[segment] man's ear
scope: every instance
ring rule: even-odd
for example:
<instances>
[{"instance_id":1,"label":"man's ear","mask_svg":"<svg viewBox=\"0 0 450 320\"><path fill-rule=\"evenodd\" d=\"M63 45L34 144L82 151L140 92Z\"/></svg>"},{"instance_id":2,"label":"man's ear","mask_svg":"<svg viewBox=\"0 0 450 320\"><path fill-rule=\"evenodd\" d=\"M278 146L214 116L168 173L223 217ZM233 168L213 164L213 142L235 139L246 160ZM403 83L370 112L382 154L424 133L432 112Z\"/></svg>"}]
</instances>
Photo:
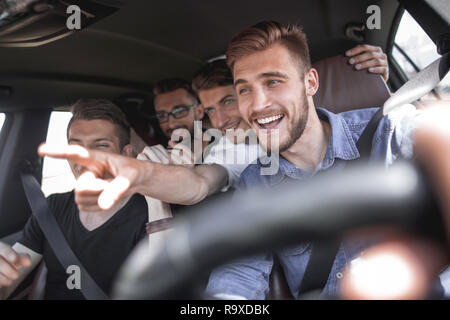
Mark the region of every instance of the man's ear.
<instances>
[{"instance_id":1,"label":"man's ear","mask_svg":"<svg viewBox=\"0 0 450 320\"><path fill-rule=\"evenodd\" d=\"M125 145L122 149L122 150L121 154L125 156L132 157L134 157L133 148L131 144L129 144Z\"/></svg>"},{"instance_id":2,"label":"man's ear","mask_svg":"<svg viewBox=\"0 0 450 320\"><path fill-rule=\"evenodd\" d=\"M204 109L202 104L198 104L196 108L195 109L195 119L198 120L202 120L204 116Z\"/></svg>"},{"instance_id":3,"label":"man's ear","mask_svg":"<svg viewBox=\"0 0 450 320\"><path fill-rule=\"evenodd\" d=\"M305 88L307 96L314 96L318 90L319 86L319 79L318 74L316 69L312 68L311 68L305 73L304 80Z\"/></svg>"}]
</instances>

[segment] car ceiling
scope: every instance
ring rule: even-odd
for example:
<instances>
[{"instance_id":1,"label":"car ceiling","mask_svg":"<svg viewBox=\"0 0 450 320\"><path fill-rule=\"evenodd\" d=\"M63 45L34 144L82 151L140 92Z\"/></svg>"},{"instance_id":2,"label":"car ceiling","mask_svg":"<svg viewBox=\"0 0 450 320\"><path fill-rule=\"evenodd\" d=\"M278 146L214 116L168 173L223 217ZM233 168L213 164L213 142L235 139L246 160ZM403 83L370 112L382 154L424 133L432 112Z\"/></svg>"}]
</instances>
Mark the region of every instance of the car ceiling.
<instances>
[{"instance_id":1,"label":"car ceiling","mask_svg":"<svg viewBox=\"0 0 450 320\"><path fill-rule=\"evenodd\" d=\"M69 103L81 96L110 98L128 92L150 92L152 83L163 78L174 77L191 78L202 64L209 59L223 54L230 39L237 31L263 20L275 20L284 23L297 23L302 25L308 37L313 61L341 53L356 43L345 37L345 25L350 22L364 22L367 17L366 8L373 3L381 6L382 29L366 33L366 41L386 47L389 31L398 3L394 0L375 1L371 0L321 0L317 1L293 0L268 1L264 0L229 0L225 1L197 0L193 1L177 0L151 1L145 0L130 1L115 13L99 22L60 40L36 47L0 48L0 86L12 86L12 96L0 98L0 109L23 108L53 106Z\"/></svg>"}]
</instances>

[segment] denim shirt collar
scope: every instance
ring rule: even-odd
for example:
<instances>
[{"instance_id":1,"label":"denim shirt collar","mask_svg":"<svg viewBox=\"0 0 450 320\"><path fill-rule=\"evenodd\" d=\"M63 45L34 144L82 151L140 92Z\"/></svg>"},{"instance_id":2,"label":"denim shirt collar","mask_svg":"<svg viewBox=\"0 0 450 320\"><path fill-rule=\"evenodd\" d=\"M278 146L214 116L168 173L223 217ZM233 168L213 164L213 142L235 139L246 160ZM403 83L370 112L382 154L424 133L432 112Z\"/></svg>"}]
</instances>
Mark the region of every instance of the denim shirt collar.
<instances>
[{"instance_id":1,"label":"denim shirt collar","mask_svg":"<svg viewBox=\"0 0 450 320\"><path fill-rule=\"evenodd\" d=\"M295 179L301 179L310 177L314 175L319 171L329 169L334 163L336 158L348 161L356 159L360 157L359 152L353 139L349 128L344 119L339 115L322 108L315 108L320 119L330 123L331 133L326 152L323 160L313 173L308 172L297 167L280 155L279 160L279 169L277 174L270 176L269 182L272 186L281 182L284 180L285 176Z\"/></svg>"}]
</instances>

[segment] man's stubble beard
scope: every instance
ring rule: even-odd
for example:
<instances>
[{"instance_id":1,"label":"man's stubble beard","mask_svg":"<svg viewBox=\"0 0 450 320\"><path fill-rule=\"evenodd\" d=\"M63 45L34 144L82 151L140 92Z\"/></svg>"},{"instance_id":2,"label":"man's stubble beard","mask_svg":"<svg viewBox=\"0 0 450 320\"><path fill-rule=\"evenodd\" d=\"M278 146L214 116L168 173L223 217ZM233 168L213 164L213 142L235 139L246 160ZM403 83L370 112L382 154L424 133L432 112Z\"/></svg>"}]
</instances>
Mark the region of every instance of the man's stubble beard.
<instances>
[{"instance_id":1,"label":"man's stubble beard","mask_svg":"<svg viewBox=\"0 0 450 320\"><path fill-rule=\"evenodd\" d=\"M302 96L302 102L301 107L302 109L299 114L299 118L292 122L292 132L290 132L289 136L287 141L279 146L279 151L280 153L284 152L290 148L302 135L305 129L308 120L309 112L308 102L305 91Z\"/></svg>"}]
</instances>

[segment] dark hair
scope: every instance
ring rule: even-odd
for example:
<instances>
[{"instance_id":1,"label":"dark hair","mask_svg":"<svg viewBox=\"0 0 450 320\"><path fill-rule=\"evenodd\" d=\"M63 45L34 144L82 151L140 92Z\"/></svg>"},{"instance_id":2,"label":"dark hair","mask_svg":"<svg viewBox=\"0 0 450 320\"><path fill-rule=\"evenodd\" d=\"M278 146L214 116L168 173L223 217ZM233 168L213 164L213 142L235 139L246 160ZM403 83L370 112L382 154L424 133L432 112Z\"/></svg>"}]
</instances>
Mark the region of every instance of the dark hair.
<instances>
[{"instance_id":1,"label":"dark hair","mask_svg":"<svg viewBox=\"0 0 450 320\"><path fill-rule=\"evenodd\" d=\"M233 76L227 64L225 59L220 59L211 62L202 67L192 81L192 89L197 92L197 95L200 90L205 90L221 86L233 85Z\"/></svg>"},{"instance_id":2,"label":"dark hair","mask_svg":"<svg viewBox=\"0 0 450 320\"><path fill-rule=\"evenodd\" d=\"M192 89L191 84L187 81L183 79L177 78L172 78L168 79L164 79L159 81L154 85L153 90L154 97L155 97L160 94L166 93L174 91L178 89L183 89L187 91L196 101L197 102L199 101L197 95Z\"/></svg>"},{"instance_id":3,"label":"dark hair","mask_svg":"<svg viewBox=\"0 0 450 320\"><path fill-rule=\"evenodd\" d=\"M106 120L116 125L119 141L120 150L126 145L130 143L130 126L125 115L120 108L110 101L105 99L79 99L72 105L71 110L73 116L70 121L67 128L67 136L68 136L70 127L75 120Z\"/></svg>"},{"instance_id":4,"label":"dark hair","mask_svg":"<svg viewBox=\"0 0 450 320\"><path fill-rule=\"evenodd\" d=\"M232 69L237 59L252 53L263 50L273 44L278 43L283 45L288 49L292 56L300 65L302 74L308 70L311 66L309 51L306 36L301 27L296 25L289 25L285 26L277 22L271 21L264 21L242 31L233 37L231 42L228 47L227 52L227 60L228 66Z\"/></svg>"}]
</instances>

